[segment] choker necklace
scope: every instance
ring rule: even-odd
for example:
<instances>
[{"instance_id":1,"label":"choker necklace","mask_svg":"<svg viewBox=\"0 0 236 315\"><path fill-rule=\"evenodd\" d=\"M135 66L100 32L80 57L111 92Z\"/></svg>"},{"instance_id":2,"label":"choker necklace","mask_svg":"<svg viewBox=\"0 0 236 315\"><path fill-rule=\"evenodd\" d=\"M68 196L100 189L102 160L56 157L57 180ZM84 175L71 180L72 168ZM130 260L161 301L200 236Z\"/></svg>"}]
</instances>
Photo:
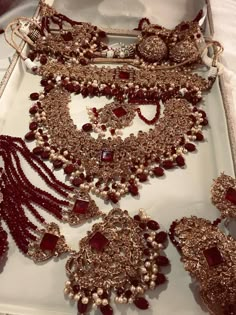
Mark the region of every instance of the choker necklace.
<instances>
[{"instance_id":1,"label":"choker necklace","mask_svg":"<svg viewBox=\"0 0 236 315\"><path fill-rule=\"evenodd\" d=\"M221 220L217 220L212 223L208 220L193 216L193 217L174 221L171 226L169 236L173 243L181 253L181 260L183 261L185 269L189 272L192 277L197 280L200 293L202 299L211 314L218 315L232 315L236 314L235 304L236 298L236 290L235 286L236 278L236 253L235 255L236 242L231 236L227 236L218 229L217 225Z\"/></svg>"}]
</instances>

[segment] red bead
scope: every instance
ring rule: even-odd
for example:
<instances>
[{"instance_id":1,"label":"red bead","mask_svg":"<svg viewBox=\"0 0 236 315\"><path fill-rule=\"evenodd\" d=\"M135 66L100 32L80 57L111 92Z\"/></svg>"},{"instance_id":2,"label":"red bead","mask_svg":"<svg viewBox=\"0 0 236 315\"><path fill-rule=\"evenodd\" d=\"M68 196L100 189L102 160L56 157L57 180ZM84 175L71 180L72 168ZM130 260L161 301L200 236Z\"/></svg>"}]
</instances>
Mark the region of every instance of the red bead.
<instances>
[{"instance_id":1,"label":"red bead","mask_svg":"<svg viewBox=\"0 0 236 315\"><path fill-rule=\"evenodd\" d=\"M46 160L49 159L50 153L49 151L43 151L41 154L41 158Z\"/></svg>"},{"instance_id":2,"label":"red bead","mask_svg":"<svg viewBox=\"0 0 236 315\"><path fill-rule=\"evenodd\" d=\"M83 314L82 315L86 313L88 306L88 304L83 304L81 299L80 299L77 304L77 309L79 314Z\"/></svg>"},{"instance_id":3,"label":"red bead","mask_svg":"<svg viewBox=\"0 0 236 315\"><path fill-rule=\"evenodd\" d=\"M233 203L234 204L236 204L236 190L231 187L229 188L228 188L226 192L225 199Z\"/></svg>"},{"instance_id":4,"label":"red bead","mask_svg":"<svg viewBox=\"0 0 236 315\"><path fill-rule=\"evenodd\" d=\"M71 32L66 32L68 33L61 34L61 36L64 40L65 41L72 41L73 40L73 36Z\"/></svg>"},{"instance_id":5,"label":"red bead","mask_svg":"<svg viewBox=\"0 0 236 315\"><path fill-rule=\"evenodd\" d=\"M186 147L184 148L188 150L186 151L192 152L196 150L196 148L194 144L190 143L186 143L184 147Z\"/></svg>"},{"instance_id":6,"label":"red bead","mask_svg":"<svg viewBox=\"0 0 236 315\"><path fill-rule=\"evenodd\" d=\"M81 58L80 60L80 64L85 66L86 64L87 66L88 62L85 58Z\"/></svg>"},{"instance_id":7,"label":"red bead","mask_svg":"<svg viewBox=\"0 0 236 315\"><path fill-rule=\"evenodd\" d=\"M80 290L80 286L79 285L75 285L72 287L74 294L77 294Z\"/></svg>"},{"instance_id":8,"label":"red bead","mask_svg":"<svg viewBox=\"0 0 236 315\"><path fill-rule=\"evenodd\" d=\"M109 194L108 195L109 198L113 203L117 203L119 200L115 193L111 193Z\"/></svg>"},{"instance_id":9,"label":"red bead","mask_svg":"<svg viewBox=\"0 0 236 315\"><path fill-rule=\"evenodd\" d=\"M156 264L159 266L165 266L169 265L169 261L167 257L163 256L158 256L156 259Z\"/></svg>"},{"instance_id":10,"label":"red bead","mask_svg":"<svg viewBox=\"0 0 236 315\"><path fill-rule=\"evenodd\" d=\"M153 173L158 177L160 177L164 175L164 169L160 167L156 167L153 169Z\"/></svg>"},{"instance_id":11,"label":"red bead","mask_svg":"<svg viewBox=\"0 0 236 315\"><path fill-rule=\"evenodd\" d=\"M103 94L107 96L112 96L112 91L110 87L108 86L106 86L103 90Z\"/></svg>"},{"instance_id":12,"label":"red bead","mask_svg":"<svg viewBox=\"0 0 236 315\"><path fill-rule=\"evenodd\" d=\"M196 138L196 141L203 141L204 139L204 137L202 133L199 132L195 134Z\"/></svg>"},{"instance_id":13,"label":"red bead","mask_svg":"<svg viewBox=\"0 0 236 315\"><path fill-rule=\"evenodd\" d=\"M29 129L33 131L34 130L36 130L38 126L37 122L31 122L29 125Z\"/></svg>"},{"instance_id":14,"label":"red bead","mask_svg":"<svg viewBox=\"0 0 236 315\"><path fill-rule=\"evenodd\" d=\"M167 239L167 233L162 231L158 233L157 233L155 237L155 241L158 243L164 243Z\"/></svg>"},{"instance_id":15,"label":"red bead","mask_svg":"<svg viewBox=\"0 0 236 315\"><path fill-rule=\"evenodd\" d=\"M89 206L89 201L83 200L81 199L77 199L75 203L72 211L76 213L77 214L83 214L87 213Z\"/></svg>"},{"instance_id":16,"label":"red bead","mask_svg":"<svg viewBox=\"0 0 236 315\"><path fill-rule=\"evenodd\" d=\"M56 169L60 169L62 167L63 163L61 160L55 160L53 163L53 167Z\"/></svg>"},{"instance_id":17,"label":"red bead","mask_svg":"<svg viewBox=\"0 0 236 315\"><path fill-rule=\"evenodd\" d=\"M102 306L104 305L100 306L100 310L103 315L113 315L113 311L112 307L108 304L104 306Z\"/></svg>"},{"instance_id":18,"label":"red bead","mask_svg":"<svg viewBox=\"0 0 236 315\"><path fill-rule=\"evenodd\" d=\"M128 80L130 77L130 73L126 71L119 71L119 78L123 80Z\"/></svg>"},{"instance_id":19,"label":"red bead","mask_svg":"<svg viewBox=\"0 0 236 315\"><path fill-rule=\"evenodd\" d=\"M185 164L185 160L180 154L178 157L177 155L176 162L179 167L183 167Z\"/></svg>"},{"instance_id":20,"label":"red bead","mask_svg":"<svg viewBox=\"0 0 236 315\"><path fill-rule=\"evenodd\" d=\"M30 95L30 99L33 100L38 100L39 98L39 93L31 93Z\"/></svg>"},{"instance_id":21,"label":"red bead","mask_svg":"<svg viewBox=\"0 0 236 315\"><path fill-rule=\"evenodd\" d=\"M44 65L47 63L47 57L44 55L43 54L40 58L40 62L43 66Z\"/></svg>"},{"instance_id":22,"label":"red bead","mask_svg":"<svg viewBox=\"0 0 236 315\"><path fill-rule=\"evenodd\" d=\"M33 131L29 131L25 136L25 138L28 142L29 141L35 140L35 133Z\"/></svg>"},{"instance_id":23,"label":"red bead","mask_svg":"<svg viewBox=\"0 0 236 315\"><path fill-rule=\"evenodd\" d=\"M35 105L33 106L29 109L29 113L33 115L37 113L38 109L39 108Z\"/></svg>"},{"instance_id":24,"label":"red bead","mask_svg":"<svg viewBox=\"0 0 236 315\"><path fill-rule=\"evenodd\" d=\"M92 131L93 127L92 129L92 124L91 123L87 123L82 126L83 131L88 132Z\"/></svg>"},{"instance_id":25,"label":"red bead","mask_svg":"<svg viewBox=\"0 0 236 315\"><path fill-rule=\"evenodd\" d=\"M98 251L103 251L103 250L107 245L109 242L109 241L103 234L98 231L99 232L97 232L90 238L89 243L92 248Z\"/></svg>"},{"instance_id":26,"label":"red bead","mask_svg":"<svg viewBox=\"0 0 236 315\"><path fill-rule=\"evenodd\" d=\"M166 160L162 162L162 165L164 169L170 169L174 167L174 165L172 161L170 160Z\"/></svg>"},{"instance_id":27,"label":"red bead","mask_svg":"<svg viewBox=\"0 0 236 315\"><path fill-rule=\"evenodd\" d=\"M159 224L155 221L153 220L149 220L147 223L147 227L152 230L158 230L160 228Z\"/></svg>"},{"instance_id":28,"label":"red bead","mask_svg":"<svg viewBox=\"0 0 236 315\"><path fill-rule=\"evenodd\" d=\"M147 300L145 298L141 297L137 297L134 301L135 306L140 309L143 310L147 310L149 308L149 304Z\"/></svg>"},{"instance_id":29,"label":"red bead","mask_svg":"<svg viewBox=\"0 0 236 315\"><path fill-rule=\"evenodd\" d=\"M85 51L87 52L84 54L84 58L85 57L89 59L92 59L94 55L92 55L94 54L89 51Z\"/></svg>"},{"instance_id":30,"label":"red bead","mask_svg":"<svg viewBox=\"0 0 236 315\"><path fill-rule=\"evenodd\" d=\"M69 175L75 171L75 169L74 165L70 164L68 164L64 169L64 173L68 175Z\"/></svg>"},{"instance_id":31,"label":"red bead","mask_svg":"<svg viewBox=\"0 0 236 315\"><path fill-rule=\"evenodd\" d=\"M206 126L208 125L208 121L205 117L201 123L201 125Z\"/></svg>"},{"instance_id":32,"label":"red bead","mask_svg":"<svg viewBox=\"0 0 236 315\"><path fill-rule=\"evenodd\" d=\"M137 178L138 177L140 182L144 182L147 181L148 177L145 173L142 173L138 174Z\"/></svg>"},{"instance_id":33,"label":"red bead","mask_svg":"<svg viewBox=\"0 0 236 315\"><path fill-rule=\"evenodd\" d=\"M53 234L49 233L45 233L41 241L40 246L41 250L46 251L54 251L56 247L57 243L59 239L59 237Z\"/></svg>"},{"instance_id":34,"label":"red bead","mask_svg":"<svg viewBox=\"0 0 236 315\"><path fill-rule=\"evenodd\" d=\"M126 110L121 106L112 110L115 115L119 118L127 114Z\"/></svg>"},{"instance_id":35,"label":"red bead","mask_svg":"<svg viewBox=\"0 0 236 315\"><path fill-rule=\"evenodd\" d=\"M210 267L216 266L222 263L223 263L223 259L220 252L216 246L214 247L212 247L203 251L203 253L206 259L209 266Z\"/></svg>"},{"instance_id":36,"label":"red bead","mask_svg":"<svg viewBox=\"0 0 236 315\"><path fill-rule=\"evenodd\" d=\"M113 158L114 152L110 150L103 150L101 153L101 161L108 162L113 162Z\"/></svg>"},{"instance_id":37,"label":"red bead","mask_svg":"<svg viewBox=\"0 0 236 315\"><path fill-rule=\"evenodd\" d=\"M41 147L36 147L31 151L36 155L41 155L43 151L43 148Z\"/></svg>"},{"instance_id":38,"label":"red bead","mask_svg":"<svg viewBox=\"0 0 236 315\"><path fill-rule=\"evenodd\" d=\"M165 283L166 282L166 278L164 274L161 273L157 273L156 276L157 277L155 281L156 285L160 285Z\"/></svg>"},{"instance_id":39,"label":"red bead","mask_svg":"<svg viewBox=\"0 0 236 315\"><path fill-rule=\"evenodd\" d=\"M129 192L134 196L138 195L138 187L134 185L130 185L128 188Z\"/></svg>"},{"instance_id":40,"label":"red bead","mask_svg":"<svg viewBox=\"0 0 236 315\"><path fill-rule=\"evenodd\" d=\"M72 184L77 187L78 187L85 181L83 179L79 177L75 177L72 181Z\"/></svg>"}]
</instances>

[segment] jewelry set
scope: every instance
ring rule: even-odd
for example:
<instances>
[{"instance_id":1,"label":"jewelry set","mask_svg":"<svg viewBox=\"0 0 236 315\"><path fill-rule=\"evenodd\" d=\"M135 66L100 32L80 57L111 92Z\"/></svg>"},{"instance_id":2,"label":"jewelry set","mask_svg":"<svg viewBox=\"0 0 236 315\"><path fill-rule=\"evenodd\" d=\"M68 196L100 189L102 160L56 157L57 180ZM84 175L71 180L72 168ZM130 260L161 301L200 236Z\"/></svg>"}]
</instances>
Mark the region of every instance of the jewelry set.
<instances>
[{"instance_id":1,"label":"jewelry set","mask_svg":"<svg viewBox=\"0 0 236 315\"><path fill-rule=\"evenodd\" d=\"M92 307L98 308L103 315L113 315L111 300L123 304L132 303L141 310L149 309L149 303L144 296L146 291L155 289L167 281L162 269L170 263L164 252L168 236L179 252L185 268L198 283L199 291L203 301L211 314L222 315L236 315L236 241L230 236L225 235L217 226L223 219L236 219L236 180L222 173L215 181L211 191L213 204L221 211L221 217L212 223L208 220L194 216L174 221L168 233L161 231L159 223L150 218L142 209L132 218L126 210L115 207L107 214L100 211L90 194L95 195L114 205L129 194L133 196L142 195L141 185L152 177L161 178L167 170L185 167L185 155L195 151L198 143L204 141L203 129L209 124L206 114L201 108L202 93L209 93L220 69L217 59L222 49L219 43L205 39L199 25L202 12L192 21L179 23L172 31L142 18L136 30L128 31L102 29L88 23L72 21L41 1L39 16L33 19L21 18L11 23L5 33L6 38L24 60L27 67L36 75L41 76L42 91L34 91L28 96L31 100L29 130L23 139L0 135L0 155L4 165L0 170L0 219L3 224L0 228L0 258L7 254L8 246L6 227L21 252L38 264L55 256L68 254L69 258L66 264L66 273L68 277L64 291L69 298L76 300L79 314L88 314ZM56 222L47 223L43 215L44 211L52 215L57 221L77 225L97 217L101 218L79 242L79 252L69 247ZM69 109L71 100L76 94L86 98L106 97L108 103L103 107L87 108L88 118L81 126L76 126L71 118ZM109 34L137 36L137 43L129 45L120 44L115 48L108 45ZM123 132L138 118L151 128L147 131L141 130L124 138ZM22 166L22 160L47 187L47 191L35 186L27 177ZM30 49L26 57L14 41L15 34L29 44ZM51 161L54 170L62 169L69 185L58 180L45 161ZM155 106L155 116L147 120L140 107ZM195 70L205 66L209 67L208 75L203 78ZM34 148L30 151L24 142L35 142ZM213 47L213 57L208 57L208 47ZM9 28L12 33L11 40L7 36ZM116 68L106 64L119 64Z\"/></svg>"}]
</instances>

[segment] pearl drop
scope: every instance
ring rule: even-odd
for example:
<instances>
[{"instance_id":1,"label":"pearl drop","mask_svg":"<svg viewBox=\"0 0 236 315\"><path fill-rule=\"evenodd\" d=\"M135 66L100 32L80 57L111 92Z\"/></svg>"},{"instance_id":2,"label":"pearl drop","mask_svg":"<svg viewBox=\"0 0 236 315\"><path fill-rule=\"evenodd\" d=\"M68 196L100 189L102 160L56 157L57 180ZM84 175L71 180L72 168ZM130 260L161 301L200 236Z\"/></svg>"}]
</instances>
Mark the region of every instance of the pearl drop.
<instances>
[{"instance_id":1,"label":"pearl drop","mask_svg":"<svg viewBox=\"0 0 236 315\"><path fill-rule=\"evenodd\" d=\"M88 304L89 299L87 297L83 297L82 300L82 304Z\"/></svg>"},{"instance_id":2,"label":"pearl drop","mask_svg":"<svg viewBox=\"0 0 236 315\"><path fill-rule=\"evenodd\" d=\"M103 306L108 305L108 300L107 299L103 299L102 301L102 305L105 305Z\"/></svg>"}]
</instances>

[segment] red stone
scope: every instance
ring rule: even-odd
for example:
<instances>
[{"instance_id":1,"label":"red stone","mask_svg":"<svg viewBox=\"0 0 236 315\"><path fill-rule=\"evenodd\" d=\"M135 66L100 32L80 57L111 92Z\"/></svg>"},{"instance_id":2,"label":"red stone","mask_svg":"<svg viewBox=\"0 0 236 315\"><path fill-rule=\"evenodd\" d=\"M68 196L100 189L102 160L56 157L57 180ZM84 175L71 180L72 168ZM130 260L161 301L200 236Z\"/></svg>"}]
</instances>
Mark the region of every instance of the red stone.
<instances>
[{"instance_id":1,"label":"red stone","mask_svg":"<svg viewBox=\"0 0 236 315\"><path fill-rule=\"evenodd\" d=\"M148 177L145 173L141 173L136 176L138 177L140 182L144 182L147 181Z\"/></svg>"},{"instance_id":2,"label":"red stone","mask_svg":"<svg viewBox=\"0 0 236 315\"><path fill-rule=\"evenodd\" d=\"M83 304L81 299L80 299L77 304L77 309L79 314L83 314L82 315L86 313L88 306L88 304Z\"/></svg>"},{"instance_id":3,"label":"red stone","mask_svg":"<svg viewBox=\"0 0 236 315\"><path fill-rule=\"evenodd\" d=\"M158 177L160 177L164 175L164 169L160 167L156 167L153 169L153 173Z\"/></svg>"},{"instance_id":4,"label":"red stone","mask_svg":"<svg viewBox=\"0 0 236 315\"><path fill-rule=\"evenodd\" d=\"M112 110L115 115L119 118L127 114L126 110L121 106Z\"/></svg>"},{"instance_id":5,"label":"red stone","mask_svg":"<svg viewBox=\"0 0 236 315\"><path fill-rule=\"evenodd\" d=\"M212 247L203 251L203 253L206 259L209 266L210 267L216 266L222 263L223 263L223 259L220 252L216 246L215 246L213 247Z\"/></svg>"},{"instance_id":6,"label":"red stone","mask_svg":"<svg viewBox=\"0 0 236 315\"><path fill-rule=\"evenodd\" d=\"M147 227L152 230L158 230L160 228L159 224L155 221L153 220L149 220L147 223Z\"/></svg>"},{"instance_id":7,"label":"red stone","mask_svg":"<svg viewBox=\"0 0 236 315\"><path fill-rule=\"evenodd\" d=\"M141 219L139 215L134 215L134 217L133 217L135 221L140 221Z\"/></svg>"},{"instance_id":8,"label":"red stone","mask_svg":"<svg viewBox=\"0 0 236 315\"><path fill-rule=\"evenodd\" d=\"M147 226L145 222L140 222L139 225L140 228L144 230L146 229L146 225Z\"/></svg>"},{"instance_id":9,"label":"red stone","mask_svg":"<svg viewBox=\"0 0 236 315\"><path fill-rule=\"evenodd\" d=\"M31 151L36 155L41 155L42 151L43 153L43 148L41 147L36 147Z\"/></svg>"},{"instance_id":10,"label":"red stone","mask_svg":"<svg viewBox=\"0 0 236 315\"><path fill-rule=\"evenodd\" d=\"M141 297L137 297L134 301L135 306L140 309L143 310L147 310L149 308L149 304L147 300L145 298Z\"/></svg>"},{"instance_id":11,"label":"red stone","mask_svg":"<svg viewBox=\"0 0 236 315\"><path fill-rule=\"evenodd\" d=\"M110 200L114 203L117 203L119 200L115 193L110 193L108 196Z\"/></svg>"},{"instance_id":12,"label":"red stone","mask_svg":"<svg viewBox=\"0 0 236 315\"><path fill-rule=\"evenodd\" d=\"M33 106L29 109L29 113L33 115L37 113L38 109L39 108L35 105Z\"/></svg>"},{"instance_id":13,"label":"red stone","mask_svg":"<svg viewBox=\"0 0 236 315\"><path fill-rule=\"evenodd\" d=\"M160 285L165 283L166 282L166 278L164 274L161 273L157 273L156 276L157 277L155 281L156 285Z\"/></svg>"},{"instance_id":14,"label":"red stone","mask_svg":"<svg viewBox=\"0 0 236 315\"><path fill-rule=\"evenodd\" d=\"M179 167L183 167L185 164L185 160L180 154L178 157L177 155L176 162Z\"/></svg>"},{"instance_id":15,"label":"red stone","mask_svg":"<svg viewBox=\"0 0 236 315\"><path fill-rule=\"evenodd\" d=\"M195 134L196 138L196 141L203 141L204 139L204 137L202 133L199 132Z\"/></svg>"},{"instance_id":16,"label":"red stone","mask_svg":"<svg viewBox=\"0 0 236 315\"><path fill-rule=\"evenodd\" d=\"M44 65L47 63L47 57L44 55L43 54L40 58L40 62L43 66Z\"/></svg>"},{"instance_id":17,"label":"red stone","mask_svg":"<svg viewBox=\"0 0 236 315\"><path fill-rule=\"evenodd\" d=\"M158 256L156 259L156 264L159 266L165 266L169 265L169 261L167 257L163 256Z\"/></svg>"},{"instance_id":18,"label":"red stone","mask_svg":"<svg viewBox=\"0 0 236 315\"><path fill-rule=\"evenodd\" d=\"M108 162L113 162L113 160L114 152L110 150L102 150L101 155L101 161Z\"/></svg>"},{"instance_id":19,"label":"red stone","mask_svg":"<svg viewBox=\"0 0 236 315\"><path fill-rule=\"evenodd\" d=\"M89 201L84 200L80 199L77 199L75 203L72 211L76 213L77 214L83 214L87 213L89 205Z\"/></svg>"},{"instance_id":20,"label":"red stone","mask_svg":"<svg viewBox=\"0 0 236 315\"><path fill-rule=\"evenodd\" d=\"M201 123L201 125L206 126L208 125L208 121L205 117Z\"/></svg>"},{"instance_id":21,"label":"red stone","mask_svg":"<svg viewBox=\"0 0 236 315\"><path fill-rule=\"evenodd\" d=\"M90 238L89 243L92 248L98 251L103 251L103 250L107 245L109 242L109 241L103 234L98 231L99 232L97 232Z\"/></svg>"},{"instance_id":22,"label":"red stone","mask_svg":"<svg viewBox=\"0 0 236 315\"><path fill-rule=\"evenodd\" d=\"M128 300L132 295L132 291L131 290L127 290L125 293L125 296Z\"/></svg>"},{"instance_id":23,"label":"red stone","mask_svg":"<svg viewBox=\"0 0 236 315\"><path fill-rule=\"evenodd\" d=\"M65 33L61 35L65 42L66 41L72 41L73 39L72 33L70 32L66 32L68 33Z\"/></svg>"},{"instance_id":24,"label":"red stone","mask_svg":"<svg viewBox=\"0 0 236 315\"><path fill-rule=\"evenodd\" d=\"M29 129L33 131L34 130L36 130L38 126L37 122L31 122L29 125Z\"/></svg>"},{"instance_id":25,"label":"red stone","mask_svg":"<svg viewBox=\"0 0 236 315\"><path fill-rule=\"evenodd\" d=\"M86 64L87 66L88 62L85 58L81 58L80 60L80 64L85 66Z\"/></svg>"},{"instance_id":26,"label":"red stone","mask_svg":"<svg viewBox=\"0 0 236 315\"><path fill-rule=\"evenodd\" d=\"M233 203L234 204L236 204L236 190L231 187L226 191L225 199Z\"/></svg>"},{"instance_id":27,"label":"red stone","mask_svg":"<svg viewBox=\"0 0 236 315\"><path fill-rule=\"evenodd\" d=\"M162 165L164 169L170 169L174 167L174 165L172 161L170 160L166 160L162 162Z\"/></svg>"},{"instance_id":28,"label":"red stone","mask_svg":"<svg viewBox=\"0 0 236 315\"><path fill-rule=\"evenodd\" d=\"M74 172L75 168L74 165L70 164L68 164L64 169L65 174L69 175Z\"/></svg>"},{"instance_id":29,"label":"red stone","mask_svg":"<svg viewBox=\"0 0 236 315\"><path fill-rule=\"evenodd\" d=\"M134 185L130 185L128 188L129 192L134 196L138 195L138 187Z\"/></svg>"},{"instance_id":30,"label":"red stone","mask_svg":"<svg viewBox=\"0 0 236 315\"><path fill-rule=\"evenodd\" d=\"M106 86L103 90L103 94L107 96L111 96L112 95L112 91L110 87L108 86Z\"/></svg>"},{"instance_id":31,"label":"red stone","mask_svg":"<svg viewBox=\"0 0 236 315\"><path fill-rule=\"evenodd\" d=\"M186 151L192 152L196 150L196 148L194 144L190 143L186 143L184 147L186 147L184 148L188 150Z\"/></svg>"},{"instance_id":32,"label":"red stone","mask_svg":"<svg viewBox=\"0 0 236 315\"><path fill-rule=\"evenodd\" d=\"M92 129L92 124L91 123L87 123L82 126L83 131L88 132L92 131L93 127Z\"/></svg>"},{"instance_id":33,"label":"red stone","mask_svg":"<svg viewBox=\"0 0 236 315\"><path fill-rule=\"evenodd\" d=\"M84 55L84 57L89 58L87 59L92 59L94 55L93 54L92 52L88 51L86 51Z\"/></svg>"},{"instance_id":34,"label":"red stone","mask_svg":"<svg viewBox=\"0 0 236 315\"><path fill-rule=\"evenodd\" d=\"M130 73L126 71L120 71L119 74L119 78L123 80L128 80L130 77Z\"/></svg>"},{"instance_id":35,"label":"red stone","mask_svg":"<svg viewBox=\"0 0 236 315\"><path fill-rule=\"evenodd\" d=\"M41 158L46 160L49 159L50 153L49 151L43 151L41 154Z\"/></svg>"},{"instance_id":36,"label":"red stone","mask_svg":"<svg viewBox=\"0 0 236 315\"><path fill-rule=\"evenodd\" d=\"M162 231L158 233L157 233L155 237L155 241L158 243L164 243L167 239L167 233Z\"/></svg>"},{"instance_id":37,"label":"red stone","mask_svg":"<svg viewBox=\"0 0 236 315\"><path fill-rule=\"evenodd\" d=\"M72 184L77 187L78 187L85 181L83 179L79 177L75 177L72 181Z\"/></svg>"},{"instance_id":38,"label":"red stone","mask_svg":"<svg viewBox=\"0 0 236 315\"><path fill-rule=\"evenodd\" d=\"M49 233L45 233L41 241L40 245L40 249L44 251L54 251L56 247L57 243L59 239L59 237L53 234Z\"/></svg>"},{"instance_id":39,"label":"red stone","mask_svg":"<svg viewBox=\"0 0 236 315\"><path fill-rule=\"evenodd\" d=\"M37 93L31 93L30 95L30 99L33 100L38 100L39 98L39 94Z\"/></svg>"},{"instance_id":40,"label":"red stone","mask_svg":"<svg viewBox=\"0 0 236 315\"><path fill-rule=\"evenodd\" d=\"M25 138L28 142L29 141L35 140L35 133L33 131L29 131L25 136Z\"/></svg>"},{"instance_id":41,"label":"red stone","mask_svg":"<svg viewBox=\"0 0 236 315\"><path fill-rule=\"evenodd\" d=\"M80 286L78 285L74 285L72 288L74 293L77 294L80 290Z\"/></svg>"},{"instance_id":42,"label":"red stone","mask_svg":"<svg viewBox=\"0 0 236 315\"><path fill-rule=\"evenodd\" d=\"M102 305L100 306L100 310L103 315L113 315L113 311L112 307L108 304L104 306Z\"/></svg>"},{"instance_id":43,"label":"red stone","mask_svg":"<svg viewBox=\"0 0 236 315\"><path fill-rule=\"evenodd\" d=\"M55 169L59 169L63 166L63 162L60 160L55 160L53 163L54 170Z\"/></svg>"}]
</instances>

